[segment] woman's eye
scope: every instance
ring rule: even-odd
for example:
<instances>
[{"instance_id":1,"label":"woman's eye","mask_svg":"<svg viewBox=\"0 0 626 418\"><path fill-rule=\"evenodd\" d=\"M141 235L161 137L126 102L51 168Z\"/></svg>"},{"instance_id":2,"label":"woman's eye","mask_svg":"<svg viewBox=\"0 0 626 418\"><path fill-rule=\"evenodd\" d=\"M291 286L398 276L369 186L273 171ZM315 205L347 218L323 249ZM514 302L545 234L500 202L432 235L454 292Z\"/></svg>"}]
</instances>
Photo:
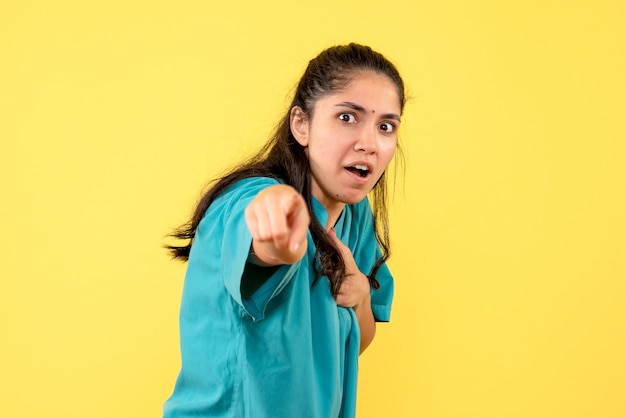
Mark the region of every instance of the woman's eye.
<instances>
[{"instance_id":1,"label":"woman's eye","mask_svg":"<svg viewBox=\"0 0 626 418\"><path fill-rule=\"evenodd\" d=\"M343 122L348 123L356 123L356 119L354 115L350 113L342 113L339 115L339 119Z\"/></svg>"},{"instance_id":2,"label":"woman's eye","mask_svg":"<svg viewBox=\"0 0 626 418\"><path fill-rule=\"evenodd\" d=\"M386 122L385 122L380 125L380 129L386 133L390 133L394 131L395 127L392 123Z\"/></svg>"}]
</instances>

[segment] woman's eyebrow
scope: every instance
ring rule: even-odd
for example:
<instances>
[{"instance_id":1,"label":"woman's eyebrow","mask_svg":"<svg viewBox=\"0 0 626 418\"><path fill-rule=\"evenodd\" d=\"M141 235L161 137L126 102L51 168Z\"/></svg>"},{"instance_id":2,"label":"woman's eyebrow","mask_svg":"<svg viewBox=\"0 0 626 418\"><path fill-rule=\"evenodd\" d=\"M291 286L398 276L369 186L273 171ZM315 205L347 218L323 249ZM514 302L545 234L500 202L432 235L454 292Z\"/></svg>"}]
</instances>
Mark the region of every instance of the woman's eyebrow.
<instances>
[{"instance_id":1,"label":"woman's eyebrow","mask_svg":"<svg viewBox=\"0 0 626 418\"><path fill-rule=\"evenodd\" d=\"M342 102L337 104L334 106L341 107L348 107L353 109L357 111L362 113L366 113L366 111L364 107L353 102Z\"/></svg>"},{"instance_id":2,"label":"woman's eyebrow","mask_svg":"<svg viewBox=\"0 0 626 418\"><path fill-rule=\"evenodd\" d=\"M348 107L357 111L358 112L363 113L367 113L366 109L362 106L353 102L342 102L335 105L337 107ZM401 120L399 115L398 115L394 113L388 113L390 114L385 114L380 117L388 119L393 119L399 121Z\"/></svg>"}]
</instances>

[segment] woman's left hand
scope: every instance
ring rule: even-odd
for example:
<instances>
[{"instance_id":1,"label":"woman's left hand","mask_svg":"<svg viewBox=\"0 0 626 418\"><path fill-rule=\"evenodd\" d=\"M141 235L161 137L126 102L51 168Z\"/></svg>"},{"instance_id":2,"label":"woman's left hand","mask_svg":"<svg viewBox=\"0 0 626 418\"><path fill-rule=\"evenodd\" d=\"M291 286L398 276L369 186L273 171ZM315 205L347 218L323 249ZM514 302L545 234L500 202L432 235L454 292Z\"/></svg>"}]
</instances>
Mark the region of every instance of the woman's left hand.
<instances>
[{"instance_id":1,"label":"woman's left hand","mask_svg":"<svg viewBox=\"0 0 626 418\"><path fill-rule=\"evenodd\" d=\"M337 305L349 308L356 308L365 303L370 304L370 284L368 279L358 268L350 250L336 235L334 228L331 228L328 234L335 246L343 257L345 268L345 277L339 289L336 300Z\"/></svg>"}]
</instances>

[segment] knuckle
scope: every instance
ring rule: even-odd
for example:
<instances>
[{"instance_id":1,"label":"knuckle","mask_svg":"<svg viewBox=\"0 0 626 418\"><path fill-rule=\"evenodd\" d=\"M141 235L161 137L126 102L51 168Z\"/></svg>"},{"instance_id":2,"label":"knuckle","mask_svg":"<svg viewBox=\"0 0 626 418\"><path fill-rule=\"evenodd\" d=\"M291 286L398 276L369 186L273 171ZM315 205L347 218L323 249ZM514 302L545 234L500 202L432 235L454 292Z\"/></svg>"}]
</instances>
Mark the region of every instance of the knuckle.
<instances>
[{"instance_id":1,"label":"knuckle","mask_svg":"<svg viewBox=\"0 0 626 418\"><path fill-rule=\"evenodd\" d=\"M283 230L277 230L279 231L275 231L273 234L274 239L281 240L283 240L287 238L288 236L287 232Z\"/></svg>"}]
</instances>

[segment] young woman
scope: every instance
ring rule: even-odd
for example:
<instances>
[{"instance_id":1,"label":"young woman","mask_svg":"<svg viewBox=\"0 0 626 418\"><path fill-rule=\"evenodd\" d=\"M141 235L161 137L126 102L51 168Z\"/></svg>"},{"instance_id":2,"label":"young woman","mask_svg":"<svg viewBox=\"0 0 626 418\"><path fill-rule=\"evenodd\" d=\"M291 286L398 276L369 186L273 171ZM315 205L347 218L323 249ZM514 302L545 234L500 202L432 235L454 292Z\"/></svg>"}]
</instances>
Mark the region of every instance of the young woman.
<instances>
[{"instance_id":1,"label":"young woman","mask_svg":"<svg viewBox=\"0 0 626 418\"><path fill-rule=\"evenodd\" d=\"M389 321L394 282L385 262L389 256L387 226L385 171L397 148L397 135L405 100L403 81L393 64L367 46L352 44L328 48L310 62L298 85L293 101L269 143L254 157L215 182L200 201L190 222L172 235L188 241L188 245L169 247L174 257L188 260L180 317L182 367L172 396L164 405L164 417L334 418L355 416L358 356L374 339L376 321ZM372 191L372 206L366 196Z\"/></svg>"}]
</instances>

